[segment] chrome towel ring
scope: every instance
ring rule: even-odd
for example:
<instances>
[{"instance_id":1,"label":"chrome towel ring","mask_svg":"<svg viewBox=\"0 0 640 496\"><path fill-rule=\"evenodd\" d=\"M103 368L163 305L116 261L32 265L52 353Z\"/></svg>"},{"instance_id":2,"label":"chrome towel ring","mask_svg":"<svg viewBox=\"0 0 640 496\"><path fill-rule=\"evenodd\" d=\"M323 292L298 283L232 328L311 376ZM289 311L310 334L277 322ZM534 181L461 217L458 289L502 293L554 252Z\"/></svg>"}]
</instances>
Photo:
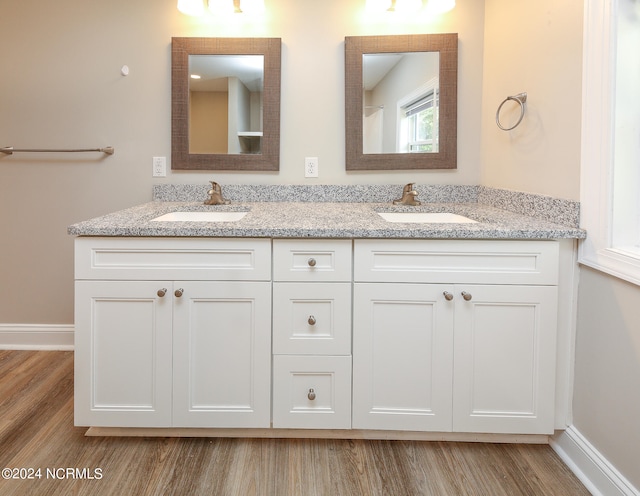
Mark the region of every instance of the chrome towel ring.
<instances>
[{"instance_id":1,"label":"chrome towel ring","mask_svg":"<svg viewBox=\"0 0 640 496\"><path fill-rule=\"evenodd\" d=\"M521 122L524 116L525 112L525 103L527 99L527 94L528 93L524 92L513 96L508 96L499 106L496 113L496 123L498 127L502 130L507 131L511 130L518 126ZM515 124L511 127L507 128L503 127L500 121L500 112L504 104L510 100L514 101L519 104L521 113L519 118Z\"/></svg>"}]
</instances>

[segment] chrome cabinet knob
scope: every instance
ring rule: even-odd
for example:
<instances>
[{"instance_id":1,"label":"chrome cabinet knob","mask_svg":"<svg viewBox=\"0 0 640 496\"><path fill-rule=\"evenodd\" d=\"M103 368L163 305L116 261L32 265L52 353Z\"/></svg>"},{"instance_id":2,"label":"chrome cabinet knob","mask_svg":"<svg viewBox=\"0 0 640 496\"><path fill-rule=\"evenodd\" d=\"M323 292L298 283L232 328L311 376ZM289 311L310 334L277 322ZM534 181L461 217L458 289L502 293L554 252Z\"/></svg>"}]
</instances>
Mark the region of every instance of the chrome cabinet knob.
<instances>
[{"instance_id":1,"label":"chrome cabinet knob","mask_svg":"<svg viewBox=\"0 0 640 496\"><path fill-rule=\"evenodd\" d=\"M460 294L462 295L464 300L466 301L470 301L472 299L472 295L471 294L464 291Z\"/></svg>"},{"instance_id":2,"label":"chrome cabinet knob","mask_svg":"<svg viewBox=\"0 0 640 496\"><path fill-rule=\"evenodd\" d=\"M166 288L162 288L157 291L157 296L160 297L164 297L166 294L167 290Z\"/></svg>"},{"instance_id":3,"label":"chrome cabinet knob","mask_svg":"<svg viewBox=\"0 0 640 496\"><path fill-rule=\"evenodd\" d=\"M445 300L450 301L454 298L453 294L449 293L448 291L444 291L443 293Z\"/></svg>"},{"instance_id":4,"label":"chrome cabinet knob","mask_svg":"<svg viewBox=\"0 0 640 496\"><path fill-rule=\"evenodd\" d=\"M312 326L316 324L316 319L312 314L308 319L308 324Z\"/></svg>"},{"instance_id":5,"label":"chrome cabinet knob","mask_svg":"<svg viewBox=\"0 0 640 496\"><path fill-rule=\"evenodd\" d=\"M315 258L309 258L307 262L310 267L315 267L317 262Z\"/></svg>"},{"instance_id":6,"label":"chrome cabinet knob","mask_svg":"<svg viewBox=\"0 0 640 496\"><path fill-rule=\"evenodd\" d=\"M308 392L308 399L312 401L315 400L316 396L316 394L313 388L310 388Z\"/></svg>"},{"instance_id":7,"label":"chrome cabinet knob","mask_svg":"<svg viewBox=\"0 0 640 496\"><path fill-rule=\"evenodd\" d=\"M180 297L182 296L184 291L183 288L179 288L175 290L174 295L179 298Z\"/></svg>"}]
</instances>

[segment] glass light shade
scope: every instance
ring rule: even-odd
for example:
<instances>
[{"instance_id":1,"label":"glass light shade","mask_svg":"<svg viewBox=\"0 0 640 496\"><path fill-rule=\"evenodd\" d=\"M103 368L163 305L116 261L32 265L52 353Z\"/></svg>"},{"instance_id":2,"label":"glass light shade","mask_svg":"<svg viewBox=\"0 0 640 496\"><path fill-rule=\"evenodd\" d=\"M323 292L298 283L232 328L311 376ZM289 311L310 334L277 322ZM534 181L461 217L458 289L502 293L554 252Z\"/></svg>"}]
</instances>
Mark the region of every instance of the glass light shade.
<instances>
[{"instance_id":1,"label":"glass light shade","mask_svg":"<svg viewBox=\"0 0 640 496\"><path fill-rule=\"evenodd\" d=\"M410 13L418 12L422 7L422 0L367 0L365 7L366 11L373 13L391 12Z\"/></svg>"},{"instance_id":2,"label":"glass light shade","mask_svg":"<svg viewBox=\"0 0 640 496\"><path fill-rule=\"evenodd\" d=\"M395 8L396 12L405 13L414 13L419 11L422 7L422 0L396 0Z\"/></svg>"},{"instance_id":3,"label":"glass light shade","mask_svg":"<svg viewBox=\"0 0 640 496\"><path fill-rule=\"evenodd\" d=\"M265 9L264 0L241 0L240 5L242 12L250 15L255 14L259 14L264 13Z\"/></svg>"},{"instance_id":4,"label":"glass light shade","mask_svg":"<svg viewBox=\"0 0 640 496\"><path fill-rule=\"evenodd\" d=\"M198 16L204 14L204 4L202 0L178 0L177 7L179 11L187 15L194 16Z\"/></svg>"},{"instance_id":5,"label":"glass light shade","mask_svg":"<svg viewBox=\"0 0 640 496\"><path fill-rule=\"evenodd\" d=\"M452 10L456 4L455 0L429 0L426 8L427 12L437 14L443 13Z\"/></svg>"},{"instance_id":6,"label":"glass light shade","mask_svg":"<svg viewBox=\"0 0 640 496\"><path fill-rule=\"evenodd\" d=\"M208 5L209 10L214 14L218 15L221 14L234 14L234 7L233 0L209 0Z\"/></svg>"},{"instance_id":7,"label":"glass light shade","mask_svg":"<svg viewBox=\"0 0 640 496\"><path fill-rule=\"evenodd\" d=\"M242 13L250 15L263 13L265 11L264 0L241 0L237 2ZM209 0L209 8L212 13L217 14L227 14L237 12L234 4L234 0Z\"/></svg>"}]
</instances>

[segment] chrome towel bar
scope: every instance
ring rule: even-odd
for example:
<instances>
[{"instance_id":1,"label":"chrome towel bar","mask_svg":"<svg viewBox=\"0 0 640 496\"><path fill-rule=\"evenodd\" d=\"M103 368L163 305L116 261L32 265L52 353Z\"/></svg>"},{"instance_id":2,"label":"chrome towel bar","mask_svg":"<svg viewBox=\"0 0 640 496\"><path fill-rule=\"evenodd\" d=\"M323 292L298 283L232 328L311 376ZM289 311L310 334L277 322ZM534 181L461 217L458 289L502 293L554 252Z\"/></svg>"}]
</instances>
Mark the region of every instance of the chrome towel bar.
<instances>
[{"instance_id":1,"label":"chrome towel bar","mask_svg":"<svg viewBox=\"0 0 640 496\"><path fill-rule=\"evenodd\" d=\"M99 152L103 153L107 155L114 155L114 148L110 146L102 148L86 149L18 149L11 147L6 147L0 148L0 152L9 155L13 154L15 152L69 152L73 153L78 152Z\"/></svg>"}]
</instances>

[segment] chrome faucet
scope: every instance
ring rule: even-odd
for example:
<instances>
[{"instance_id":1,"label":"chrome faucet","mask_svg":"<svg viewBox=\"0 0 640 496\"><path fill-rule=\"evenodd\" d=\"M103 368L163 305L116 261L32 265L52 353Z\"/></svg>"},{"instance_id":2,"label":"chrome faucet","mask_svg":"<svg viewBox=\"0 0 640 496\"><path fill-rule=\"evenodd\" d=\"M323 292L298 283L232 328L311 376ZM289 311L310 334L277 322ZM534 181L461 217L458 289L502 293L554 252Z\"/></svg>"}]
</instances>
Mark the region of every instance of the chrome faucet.
<instances>
[{"instance_id":1,"label":"chrome faucet","mask_svg":"<svg viewBox=\"0 0 640 496\"><path fill-rule=\"evenodd\" d=\"M209 198L203 202L207 205L213 205L228 204L231 202L224 199L222 195L222 190L220 185L217 182L211 181L210 182L212 186L212 189L208 191Z\"/></svg>"},{"instance_id":2,"label":"chrome faucet","mask_svg":"<svg viewBox=\"0 0 640 496\"><path fill-rule=\"evenodd\" d=\"M414 183L409 183L404 186L402 196L400 199L393 200L393 205L407 205L416 206L421 205L421 202L415 199L419 192L414 190Z\"/></svg>"}]
</instances>

